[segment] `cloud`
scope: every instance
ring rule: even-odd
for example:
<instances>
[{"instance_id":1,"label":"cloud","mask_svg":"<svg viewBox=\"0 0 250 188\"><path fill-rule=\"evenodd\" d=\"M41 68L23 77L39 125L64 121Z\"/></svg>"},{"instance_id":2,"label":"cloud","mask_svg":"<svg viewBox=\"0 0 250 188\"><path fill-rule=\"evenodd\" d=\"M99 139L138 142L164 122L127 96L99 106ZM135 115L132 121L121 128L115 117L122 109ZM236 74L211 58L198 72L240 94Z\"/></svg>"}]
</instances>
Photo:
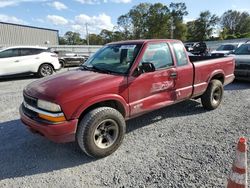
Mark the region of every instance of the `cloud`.
<instances>
[{"instance_id":1,"label":"cloud","mask_svg":"<svg viewBox=\"0 0 250 188\"><path fill-rule=\"evenodd\" d=\"M131 3L133 1L131 0L111 0L111 2L118 3Z\"/></svg>"},{"instance_id":2,"label":"cloud","mask_svg":"<svg viewBox=\"0 0 250 188\"><path fill-rule=\"evenodd\" d=\"M111 19L112 18L104 13L102 14L97 15L99 16L92 16L92 17L85 14L81 14L75 17L75 20L73 26L72 24L72 29L85 31L86 27L86 23L87 24L89 32L92 33L98 33L103 29L112 30L114 26L112 23Z\"/></svg>"},{"instance_id":3,"label":"cloud","mask_svg":"<svg viewBox=\"0 0 250 188\"><path fill-rule=\"evenodd\" d=\"M52 24L57 25L66 25L70 22L68 20L63 17L55 15L48 15L47 18L51 23L52 21Z\"/></svg>"},{"instance_id":4,"label":"cloud","mask_svg":"<svg viewBox=\"0 0 250 188\"><path fill-rule=\"evenodd\" d=\"M98 4L101 2L98 0L74 0L83 4Z\"/></svg>"},{"instance_id":5,"label":"cloud","mask_svg":"<svg viewBox=\"0 0 250 188\"><path fill-rule=\"evenodd\" d=\"M95 4L106 3L110 2L117 3L130 3L133 1L131 0L74 0L83 4Z\"/></svg>"},{"instance_id":6,"label":"cloud","mask_svg":"<svg viewBox=\"0 0 250 188\"><path fill-rule=\"evenodd\" d=\"M25 21L14 16L9 16L4 14L0 14L0 21L5 22L11 23L22 24L27 24L29 23Z\"/></svg>"},{"instance_id":7,"label":"cloud","mask_svg":"<svg viewBox=\"0 0 250 188\"><path fill-rule=\"evenodd\" d=\"M49 3L50 6L58 10L62 10L67 9L69 8L64 4L60 2L56 1L52 2L54 3Z\"/></svg>"},{"instance_id":8,"label":"cloud","mask_svg":"<svg viewBox=\"0 0 250 188\"><path fill-rule=\"evenodd\" d=\"M191 21L195 21L197 19L193 18L185 18L184 16L183 22L186 23Z\"/></svg>"},{"instance_id":9,"label":"cloud","mask_svg":"<svg viewBox=\"0 0 250 188\"><path fill-rule=\"evenodd\" d=\"M9 6L16 6L20 4L20 3L29 2L44 2L48 0L0 0L0 8L6 7Z\"/></svg>"},{"instance_id":10,"label":"cloud","mask_svg":"<svg viewBox=\"0 0 250 188\"><path fill-rule=\"evenodd\" d=\"M85 14L81 14L76 16L72 19L67 19L63 17L56 15L48 15L46 19L54 25L58 26L62 26L64 30L71 30L77 32L78 32L81 34L86 34L86 26L87 24L88 31L89 33L93 33L98 34L104 29L111 30L113 30L114 25L112 24L111 17L104 13L94 16L90 16ZM42 20L38 20L36 21L40 21Z\"/></svg>"}]
</instances>

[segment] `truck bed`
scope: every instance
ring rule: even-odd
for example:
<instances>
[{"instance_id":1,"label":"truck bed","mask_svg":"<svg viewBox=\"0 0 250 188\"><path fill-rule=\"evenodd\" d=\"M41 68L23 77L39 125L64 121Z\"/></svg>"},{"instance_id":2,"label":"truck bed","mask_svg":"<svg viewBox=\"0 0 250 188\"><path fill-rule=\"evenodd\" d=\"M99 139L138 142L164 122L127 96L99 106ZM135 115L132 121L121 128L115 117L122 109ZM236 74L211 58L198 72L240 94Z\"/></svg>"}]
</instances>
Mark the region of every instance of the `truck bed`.
<instances>
[{"instance_id":1,"label":"truck bed","mask_svg":"<svg viewBox=\"0 0 250 188\"><path fill-rule=\"evenodd\" d=\"M218 57L214 56L189 56L189 58L190 62L195 63L197 63L201 61L215 59L223 58L223 56Z\"/></svg>"},{"instance_id":2,"label":"truck bed","mask_svg":"<svg viewBox=\"0 0 250 188\"><path fill-rule=\"evenodd\" d=\"M234 66L234 58L232 57L222 57L202 56L189 56L191 62L192 62L194 69L194 82L193 86L194 86L193 96L195 97L200 95L205 92L206 89L208 84L213 77L215 74L217 79L221 80L224 85L226 85L234 80L234 69L232 72L232 66Z\"/></svg>"}]
</instances>

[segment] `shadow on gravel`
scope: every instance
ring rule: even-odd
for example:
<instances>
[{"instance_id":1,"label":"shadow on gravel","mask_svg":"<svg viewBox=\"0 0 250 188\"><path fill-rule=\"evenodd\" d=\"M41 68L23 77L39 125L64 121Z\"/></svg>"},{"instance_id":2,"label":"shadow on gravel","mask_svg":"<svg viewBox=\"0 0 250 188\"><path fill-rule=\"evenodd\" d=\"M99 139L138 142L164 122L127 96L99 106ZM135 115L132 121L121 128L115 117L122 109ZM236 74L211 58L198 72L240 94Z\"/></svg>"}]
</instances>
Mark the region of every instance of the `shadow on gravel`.
<instances>
[{"instance_id":1,"label":"shadow on gravel","mask_svg":"<svg viewBox=\"0 0 250 188\"><path fill-rule=\"evenodd\" d=\"M20 75L16 76L10 76L0 77L0 82L14 81L25 80L32 79L36 79L38 78L34 75Z\"/></svg>"},{"instance_id":2,"label":"shadow on gravel","mask_svg":"<svg viewBox=\"0 0 250 188\"><path fill-rule=\"evenodd\" d=\"M207 112L201 105L201 103L197 101L193 100L189 100L167 107L148 113L144 115L127 121L127 132L131 132L142 127L155 123L162 120L166 118L175 117L187 116L191 115L195 115Z\"/></svg>"},{"instance_id":3,"label":"shadow on gravel","mask_svg":"<svg viewBox=\"0 0 250 188\"><path fill-rule=\"evenodd\" d=\"M88 163L94 160L80 151L75 143L61 144L57 144L49 141L39 136L31 134L22 124L20 120L15 120L7 122L1 123L0 124L0 180L10 178L20 177L50 172L61 169L73 167L87 163Z\"/></svg>"},{"instance_id":4,"label":"shadow on gravel","mask_svg":"<svg viewBox=\"0 0 250 188\"><path fill-rule=\"evenodd\" d=\"M223 89L228 90L243 90L250 89L250 82L245 81L241 81L235 80L234 82L224 87L226 88Z\"/></svg>"},{"instance_id":5,"label":"shadow on gravel","mask_svg":"<svg viewBox=\"0 0 250 188\"><path fill-rule=\"evenodd\" d=\"M57 144L49 141L39 136L30 133L22 124L20 120L11 121L0 123L0 180L8 178L22 177L32 175L43 173L51 172L53 171L85 164L94 161L94 159L90 158L80 151L75 143L61 144ZM189 100L181 103L152 112L137 118L127 121L127 131L130 132L142 127L169 117L178 117L202 113L206 112L201 106L199 102L193 100Z\"/></svg>"}]
</instances>

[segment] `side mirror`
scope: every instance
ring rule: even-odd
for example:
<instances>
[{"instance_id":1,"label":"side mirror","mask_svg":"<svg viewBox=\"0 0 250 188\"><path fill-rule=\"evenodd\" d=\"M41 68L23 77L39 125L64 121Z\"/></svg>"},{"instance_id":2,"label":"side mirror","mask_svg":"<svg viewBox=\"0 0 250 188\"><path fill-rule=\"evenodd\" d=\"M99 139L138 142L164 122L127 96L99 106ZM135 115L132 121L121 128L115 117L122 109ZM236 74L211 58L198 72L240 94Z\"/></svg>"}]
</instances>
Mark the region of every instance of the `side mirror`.
<instances>
[{"instance_id":1,"label":"side mirror","mask_svg":"<svg viewBox=\"0 0 250 188\"><path fill-rule=\"evenodd\" d=\"M149 62L143 62L141 66L140 65L140 69L143 71L141 72L154 72L155 71L155 67L153 63Z\"/></svg>"},{"instance_id":2,"label":"side mirror","mask_svg":"<svg viewBox=\"0 0 250 188\"><path fill-rule=\"evenodd\" d=\"M149 72L153 72L155 71L155 67L153 63L149 62L143 62L141 66L135 69L134 73L133 74L134 77L137 77L144 73Z\"/></svg>"}]
</instances>

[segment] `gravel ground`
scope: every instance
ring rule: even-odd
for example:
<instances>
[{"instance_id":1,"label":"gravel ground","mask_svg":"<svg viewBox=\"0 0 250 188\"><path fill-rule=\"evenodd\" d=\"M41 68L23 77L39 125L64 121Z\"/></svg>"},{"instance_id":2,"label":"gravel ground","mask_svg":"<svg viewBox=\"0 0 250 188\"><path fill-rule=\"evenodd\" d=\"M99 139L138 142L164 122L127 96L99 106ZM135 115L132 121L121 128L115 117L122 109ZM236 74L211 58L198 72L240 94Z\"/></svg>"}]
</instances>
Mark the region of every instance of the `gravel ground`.
<instances>
[{"instance_id":1,"label":"gravel ground","mask_svg":"<svg viewBox=\"0 0 250 188\"><path fill-rule=\"evenodd\" d=\"M239 136L244 135L249 138L250 132L250 83L244 82L234 82L226 87L223 103L219 108L213 111L205 111L199 101L189 100L148 114L128 121L127 126L127 133L121 147L113 154L103 159L95 160L88 157L79 150L75 143L61 144L55 144L41 137L28 132L19 120L18 108L22 100L22 88L36 78L28 77L19 79L0 80L0 187L71 187L177 187L224 187L235 155L235 146Z\"/></svg>"}]
</instances>

